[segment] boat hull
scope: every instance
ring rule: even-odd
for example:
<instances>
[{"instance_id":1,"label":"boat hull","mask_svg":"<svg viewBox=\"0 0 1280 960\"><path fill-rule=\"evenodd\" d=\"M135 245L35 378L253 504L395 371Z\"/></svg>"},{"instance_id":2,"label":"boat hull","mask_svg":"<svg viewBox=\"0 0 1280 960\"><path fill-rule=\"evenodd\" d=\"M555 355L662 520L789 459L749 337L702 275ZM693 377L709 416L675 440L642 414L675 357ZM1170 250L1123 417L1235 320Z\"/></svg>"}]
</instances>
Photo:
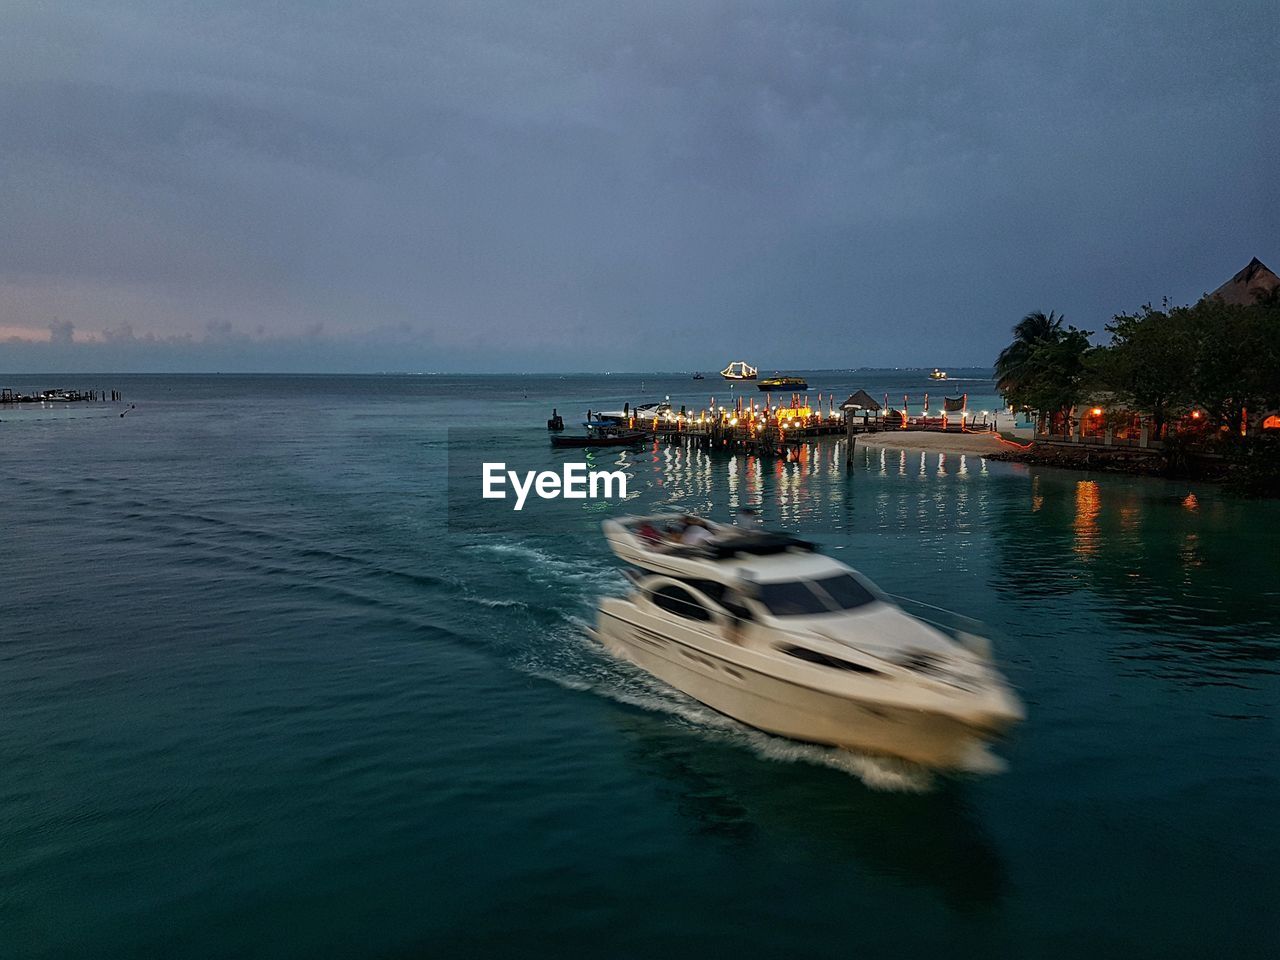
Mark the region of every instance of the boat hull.
<instances>
[{"instance_id":1,"label":"boat hull","mask_svg":"<svg viewBox=\"0 0 1280 960\"><path fill-rule=\"evenodd\" d=\"M807 391L809 388L807 382L802 381L791 383L778 383L758 382L757 387L760 391L773 392L794 392Z\"/></svg>"},{"instance_id":2,"label":"boat hull","mask_svg":"<svg viewBox=\"0 0 1280 960\"><path fill-rule=\"evenodd\" d=\"M643 443L646 438L646 434L638 432L611 436L593 436L555 435L551 436L551 442L553 447L568 448L606 447L617 446L633 446Z\"/></svg>"},{"instance_id":3,"label":"boat hull","mask_svg":"<svg viewBox=\"0 0 1280 960\"><path fill-rule=\"evenodd\" d=\"M710 707L754 728L797 740L901 758L939 769L971 768L978 757L985 757L985 743L1017 719L997 712L966 717L851 697L797 682L753 668L751 651L691 627L676 634L649 629L644 612L625 601L609 600L601 608L595 635L606 649Z\"/></svg>"}]
</instances>

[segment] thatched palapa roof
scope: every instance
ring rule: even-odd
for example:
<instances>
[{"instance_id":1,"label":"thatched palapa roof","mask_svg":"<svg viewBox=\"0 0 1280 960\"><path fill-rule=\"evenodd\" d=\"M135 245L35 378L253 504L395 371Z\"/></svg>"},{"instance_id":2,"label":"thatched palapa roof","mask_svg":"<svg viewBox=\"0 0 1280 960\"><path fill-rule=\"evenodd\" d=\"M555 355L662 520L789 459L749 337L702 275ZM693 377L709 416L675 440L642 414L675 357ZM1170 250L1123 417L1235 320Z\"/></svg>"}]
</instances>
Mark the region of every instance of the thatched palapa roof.
<instances>
[{"instance_id":1,"label":"thatched palapa roof","mask_svg":"<svg viewBox=\"0 0 1280 960\"><path fill-rule=\"evenodd\" d=\"M882 405L864 390L860 390L853 394L841 404L841 409L865 409L873 411L879 411Z\"/></svg>"},{"instance_id":2,"label":"thatched palapa roof","mask_svg":"<svg viewBox=\"0 0 1280 960\"><path fill-rule=\"evenodd\" d=\"M1280 278L1255 257L1248 265L1210 295L1218 298L1228 304L1248 306L1254 304L1261 298L1275 291L1280 285Z\"/></svg>"}]
</instances>

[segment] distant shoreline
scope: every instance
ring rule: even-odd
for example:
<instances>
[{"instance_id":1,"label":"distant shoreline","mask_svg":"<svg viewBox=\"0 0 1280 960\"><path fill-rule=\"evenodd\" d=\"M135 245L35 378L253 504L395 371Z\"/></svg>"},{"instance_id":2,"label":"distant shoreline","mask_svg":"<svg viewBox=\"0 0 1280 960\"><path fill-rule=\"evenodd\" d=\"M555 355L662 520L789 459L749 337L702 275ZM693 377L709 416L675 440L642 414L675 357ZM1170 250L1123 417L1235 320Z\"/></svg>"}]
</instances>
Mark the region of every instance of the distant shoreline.
<instances>
[{"instance_id":1,"label":"distant shoreline","mask_svg":"<svg viewBox=\"0 0 1280 960\"><path fill-rule=\"evenodd\" d=\"M354 371L192 370L170 371L82 370L58 370L0 371L0 378L47 378L124 376L129 377L264 377L297 378L346 377L477 377L490 378L531 377L551 379L560 378L627 377L683 378L691 375L694 370L532 371L519 370L457 371ZM901 367L818 368L800 367L787 368L793 373L814 374L891 374L927 372L930 367ZM985 382L993 381L994 375L989 364L970 367L951 367L960 374L979 374L974 376L953 375L945 381L928 381L942 391L947 383ZM724 380L717 374L701 380L708 385L739 383Z\"/></svg>"}]
</instances>

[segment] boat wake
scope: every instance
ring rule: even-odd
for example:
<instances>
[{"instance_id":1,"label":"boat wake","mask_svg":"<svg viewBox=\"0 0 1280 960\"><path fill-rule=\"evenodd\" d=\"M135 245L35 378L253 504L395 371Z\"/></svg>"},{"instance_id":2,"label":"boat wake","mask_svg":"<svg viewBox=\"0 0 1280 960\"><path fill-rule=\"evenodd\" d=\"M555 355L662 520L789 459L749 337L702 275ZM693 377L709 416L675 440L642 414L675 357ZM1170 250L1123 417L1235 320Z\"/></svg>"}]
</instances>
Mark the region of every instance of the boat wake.
<instances>
[{"instance_id":1,"label":"boat wake","mask_svg":"<svg viewBox=\"0 0 1280 960\"><path fill-rule=\"evenodd\" d=\"M463 549L489 554L499 560L508 559L519 563L519 569L535 582L555 586L562 591L567 584L590 587L592 592L598 592L601 587L616 582L620 591L626 584L620 574L610 568L603 570L600 565L584 559L568 559L535 546L517 542L476 543Z\"/></svg>"},{"instance_id":2,"label":"boat wake","mask_svg":"<svg viewBox=\"0 0 1280 960\"><path fill-rule=\"evenodd\" d=\"M525 601L506 599L495 599L476 594L467 594L470 601L492 609L528 609L529 605Z\"/></svg>"},{"instance_id":3,"label":"boat wake","mask_svg":"<svg viewBox=\"0 0 1280 960\"><path fill-rule=\"evenodd\" d=\"M554 605L554 623L532 622L514 630L504 655L516 669L567 689L592 693L636 709L663 715L703 737L745 748L764 760L826 767L854 777L872 790L921 794L933 788L939 772L906 760L791 740L750 727L695 700L629 662L611 655L590 636L594 607L601 595L625 593L626 583L622 576L605 576L599 563L584 557L564 557L540 545L507 541L476 544L466 548L489 556L502 567L520 571L521 577L540 589L556 589L560 602ZM976 752L964 772L992 773L1002 769L999 760L984 750ZM542 608L521 600L491 600L485 606L517 607L531 613Z\"/></svg>"},{"instance_id":4,"label":"boat wake","mask_svg":"<svg viewBox=\"0 0 1280 960\"><path fill-rule=\"evenodd\" d=\"M515 665L522 671L570 690L592 693L647 712L665 714L675 722L708 739L746 749L762 759L782 763L800 763L829 768L854 777L870 789L888 792L925 793L934 787L936 772L912 762L790 740L749 727L683 694L634 665L611 656L587 635L588 623L572 617L570 626L551 637L552 642L528 655Z\"/></svg>"}]
</instances>

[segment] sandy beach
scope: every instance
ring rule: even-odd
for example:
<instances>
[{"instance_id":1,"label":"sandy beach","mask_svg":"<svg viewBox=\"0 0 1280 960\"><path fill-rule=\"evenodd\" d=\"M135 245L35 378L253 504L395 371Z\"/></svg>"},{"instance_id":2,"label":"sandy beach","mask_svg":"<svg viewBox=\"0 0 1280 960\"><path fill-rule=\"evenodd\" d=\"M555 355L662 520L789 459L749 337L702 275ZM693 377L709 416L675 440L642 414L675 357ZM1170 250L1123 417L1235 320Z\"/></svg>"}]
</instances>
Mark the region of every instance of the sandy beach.
<instances>
[{"instance_id":1,"label":"sandy beach","mask_svg":"<svg viewBox=\"0 0 1280 960\"><path fill-rule=\"evenodd\" d=\"M994 435L974 433L947 433L904 430L857 435L857 445L880 448L920 450L932 452L973 454L982 455L1014 449Z\"/></svg>"}]
</instances>

